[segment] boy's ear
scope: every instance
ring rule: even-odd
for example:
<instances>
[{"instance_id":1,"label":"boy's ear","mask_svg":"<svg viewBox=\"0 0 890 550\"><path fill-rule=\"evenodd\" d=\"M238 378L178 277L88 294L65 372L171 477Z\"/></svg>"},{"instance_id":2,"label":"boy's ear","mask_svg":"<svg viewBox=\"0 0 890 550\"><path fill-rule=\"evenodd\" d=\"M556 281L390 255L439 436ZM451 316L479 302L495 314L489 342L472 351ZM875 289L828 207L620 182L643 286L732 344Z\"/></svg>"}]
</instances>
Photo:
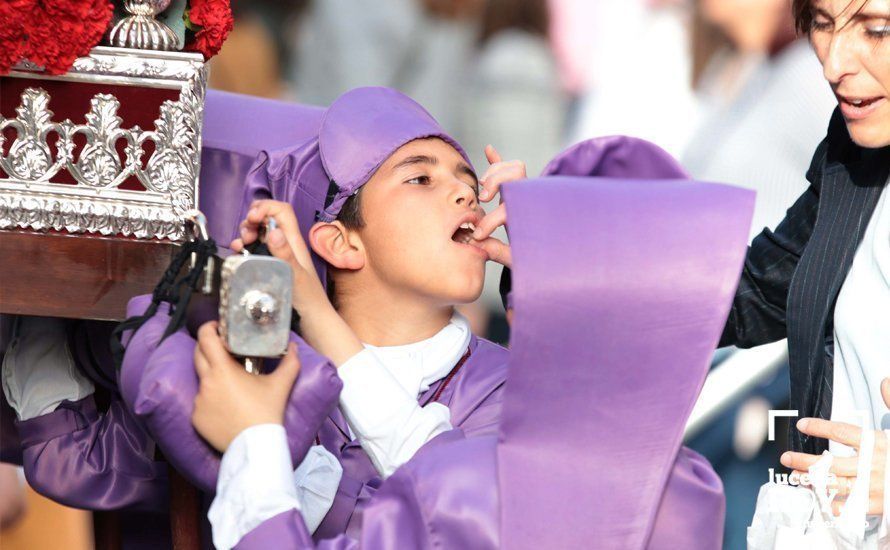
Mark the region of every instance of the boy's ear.
<instances>
[{"instance_id":1,"label":"boy's ear","mask_svg":"<svg viewBox=\"0 0 890 550\"><path fill-rule=\"evenodd\" d=\"M340 221L329 222L318 222L309 230L309 240L311 248L333 268L345 270L359 270L364 266L365 260L364 250L360 239L356 233L347 229Z\"/></svg>"}]
</instances>

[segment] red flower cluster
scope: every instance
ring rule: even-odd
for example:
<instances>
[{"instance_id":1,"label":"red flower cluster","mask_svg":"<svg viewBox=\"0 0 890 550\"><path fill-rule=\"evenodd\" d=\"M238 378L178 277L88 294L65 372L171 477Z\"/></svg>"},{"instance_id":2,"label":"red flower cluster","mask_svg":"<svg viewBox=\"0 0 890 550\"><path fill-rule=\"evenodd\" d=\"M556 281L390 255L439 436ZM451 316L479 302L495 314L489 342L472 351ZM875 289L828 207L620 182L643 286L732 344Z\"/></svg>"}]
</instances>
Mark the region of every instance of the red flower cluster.
<instances>
[{"instance_id":1,"label":"red flower cluster","mask_svg":"<svg viewBox=\"0 0 890 550\"><path fill-rule=\"evenodd\" d=\"M0 2L0 75L8 72L10 67L22 59L28 46L27 37L25 31L25 23L28 15L33 8L34 0L12 0Z\"/></svg>"},{"instance_id":2,"label":"red flower cluster","mask_svg":"<svg viewBox=\"0 0 890 550\"><path fill-rule=\"evenodd\" d=\"M85 55L100 42L112 18L113 6L109 0L11 0L0 4L0 74L6 74L14 64L23 59L44 67L49 74L63 74L70 68L76 58Z\"/></svg>"},{"instance_id":3,"label":"red flower cluster","mask_svg":"<svg viewBox=\"0 0 890 550\"><path fill-rule=\"evenodd\" d=\"M191 24L201 28L196 31L194 40L187 43L185 47L186 51L194 51L202 53L205 59L209 59L218 53L233 26L233 17L229 0L191 0L188 13L188 18Z\"/></svg>"}]
</instances>

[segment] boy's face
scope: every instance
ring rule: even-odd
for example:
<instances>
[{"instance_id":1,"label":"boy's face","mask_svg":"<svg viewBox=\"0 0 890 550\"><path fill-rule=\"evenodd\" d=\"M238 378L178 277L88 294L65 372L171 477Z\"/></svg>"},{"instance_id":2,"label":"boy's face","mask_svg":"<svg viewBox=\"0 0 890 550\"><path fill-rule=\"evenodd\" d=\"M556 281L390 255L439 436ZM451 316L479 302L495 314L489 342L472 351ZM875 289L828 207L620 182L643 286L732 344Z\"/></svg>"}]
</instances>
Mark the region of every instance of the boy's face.
<instances>
[{"instance_id":1,"label":"boy's face","mask_svg":"<svg viewBox=\"0 0 890 550\"><path fill-rule=\"evenodd\" d=\"M482 292L487 254L481 249L467 242L472 231L461 230L460 226L468 222L474 225L485 215L477 199L478 181L472 169L455 149L441 139L431 138L412 141L401 147L386 160L363 188L360 206L365 225L358 232L366 252L365 270L381 284L397 291L412 293L436 306L473 302Z\"/></svg>"}]
</instances>

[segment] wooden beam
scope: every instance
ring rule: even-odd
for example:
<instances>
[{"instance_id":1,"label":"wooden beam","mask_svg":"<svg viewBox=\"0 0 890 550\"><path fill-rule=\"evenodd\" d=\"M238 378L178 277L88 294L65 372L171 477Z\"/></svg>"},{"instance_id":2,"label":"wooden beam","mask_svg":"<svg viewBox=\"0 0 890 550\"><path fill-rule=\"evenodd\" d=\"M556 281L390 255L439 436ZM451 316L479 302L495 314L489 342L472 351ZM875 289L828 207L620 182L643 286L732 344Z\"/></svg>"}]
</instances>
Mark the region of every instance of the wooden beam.
<instances>
[{"instance_id":1,"label":"wooden beam","mask_svg":"<svg viewBox=\"0 0 890 550\"><path fill-rule=\"evenodd\" d=\"M0 313L105 320L123 320L127 301L135 295L151 293L161 278L178 248L175 243L59 233L45 233L0 230Z\"/></svg>"}]
</instances>

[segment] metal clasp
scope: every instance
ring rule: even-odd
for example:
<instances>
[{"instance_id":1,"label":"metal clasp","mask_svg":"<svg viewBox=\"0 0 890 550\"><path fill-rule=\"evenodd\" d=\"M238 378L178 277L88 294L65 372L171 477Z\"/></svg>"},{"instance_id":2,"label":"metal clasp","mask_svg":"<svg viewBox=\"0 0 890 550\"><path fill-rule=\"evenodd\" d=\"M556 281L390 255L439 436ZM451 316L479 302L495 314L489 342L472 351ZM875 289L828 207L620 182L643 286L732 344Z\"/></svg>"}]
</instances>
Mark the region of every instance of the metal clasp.
<instances>
[{"instance_id":1,"label":"metal clasp","mask_svg":"<svg viewBox=\"0 0 890 550\"><path fill-rule=\"evenodd\" d=\"M190 229L193 241L206 241L210 240L207 224L206 216L198 209L190 209L184 214L184 218L187 228ZM215 267L215 259L212 255L207 258L207 263L202 274L203 278L201 289L202 294L209 296L213 293L213 283ZM193 253L191 256L190 266L192 270L196 267L197 256Z\"/></svg>"}]
</instances>

